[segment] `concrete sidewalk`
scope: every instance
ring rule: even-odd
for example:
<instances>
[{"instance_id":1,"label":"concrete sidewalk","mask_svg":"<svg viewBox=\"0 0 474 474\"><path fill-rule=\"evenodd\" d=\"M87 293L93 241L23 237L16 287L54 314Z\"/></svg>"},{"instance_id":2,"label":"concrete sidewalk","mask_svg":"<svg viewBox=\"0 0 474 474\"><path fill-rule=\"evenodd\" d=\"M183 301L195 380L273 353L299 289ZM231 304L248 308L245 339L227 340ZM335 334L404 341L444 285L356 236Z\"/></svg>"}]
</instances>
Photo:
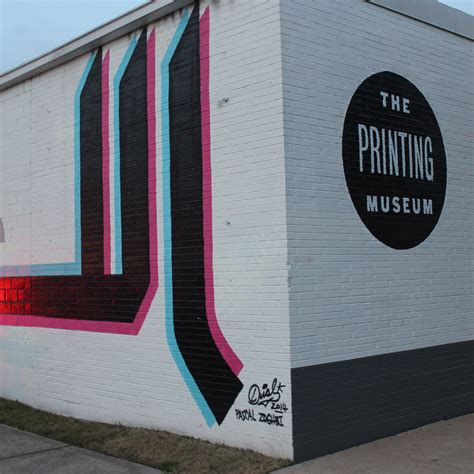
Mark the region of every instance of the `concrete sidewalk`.
<instances>
[{"instance_id":1,"label":"concrete sidewalk","mask_svg":"<svg viewBox=\"0 0 474 474\"><path fill-rule=\"evenodd\" d=\"M161 471L72 446L33 434L15 429L4 425L0 425L0 474L7 474L109 474L157 474Z\"/></svg>"},{"instance_id":2,"label":"concrete sidewalk","mask_svg":"<svg viewBox=\"0 0 474 474\"><path fill-rule=\"evenodd\" d=\"M280 474L470 474L474 472L474 415L468 415L454 419L436 423L411 431L373 442L277 471Z\"/></svg>"},{"instance_id":3,"label":"concrete sidewalk","mask_svg":"<svg viewBox=\"0 0 474 474\"><path fill-rule=\"evenodd\" d=\"M383 439L341 452L277 471L280 474L469 474L474 472L474 415L469 415L437 423L395 436ZM2 425L0 425L0 474L158 474L160 471L62 443Z\"/></svg>"}]
</instances>

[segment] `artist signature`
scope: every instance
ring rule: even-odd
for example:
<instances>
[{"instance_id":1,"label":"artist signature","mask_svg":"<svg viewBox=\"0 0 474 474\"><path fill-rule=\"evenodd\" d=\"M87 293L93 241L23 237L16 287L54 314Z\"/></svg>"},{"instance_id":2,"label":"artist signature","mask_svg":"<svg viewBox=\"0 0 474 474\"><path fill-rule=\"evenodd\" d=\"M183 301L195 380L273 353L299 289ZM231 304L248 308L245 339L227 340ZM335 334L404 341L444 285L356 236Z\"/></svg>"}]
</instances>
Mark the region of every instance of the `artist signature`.
<instances>
[{"instance_id":1,"label":"artist signature","mask_svg":"<svg viewBox=\"0 0 474 474\"><path fill-rule=\"evenodd\" d=\"M269 403L274 403L279 401L282 393L285 386L275 377L270 387L268 384L263 384L260 388L258 384L254 384L249 388L248 397L248 402L252 405L262 405L267 407Z\"/></svg>"}]
</instances>

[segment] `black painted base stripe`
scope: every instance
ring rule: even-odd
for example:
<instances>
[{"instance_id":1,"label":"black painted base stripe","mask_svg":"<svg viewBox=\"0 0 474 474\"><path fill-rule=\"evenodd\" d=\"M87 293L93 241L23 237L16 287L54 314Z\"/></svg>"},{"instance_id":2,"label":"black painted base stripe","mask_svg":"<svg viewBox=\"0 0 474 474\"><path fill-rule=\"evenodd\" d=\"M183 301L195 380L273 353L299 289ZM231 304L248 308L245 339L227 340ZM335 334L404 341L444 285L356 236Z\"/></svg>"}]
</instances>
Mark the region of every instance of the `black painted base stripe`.
<instances>
[{"instance_id":1,"label":"black painted base stripe","mask_svg":"<svg viewBox=\"0 0 474 474\"><path fill-rule=\"evenodd\" d=\"M169 98L170 132L170 176L171 194L173 301L175 334L178 345L187 366L215 417L218 423L222 422L242 388L242 384L223 358L213 339L208 323L206 309L204 270L204 252L201 125L199 36L199 8L195 7L171 61L169 70L170 80Z\"/></svg>"},{"instance_id":2,"label":"black painted base stripe","mask_svg":"<svg viewBox=\"0 0 474 474\"><path fill-rule=\"evenodd\" d=\"M440 420L462 415L474 411L474 341L464 342L400 352L307 367L292 369L292 390L294 453L296 461L302 461L388 436Z\"/></svg>"}]
</instances>

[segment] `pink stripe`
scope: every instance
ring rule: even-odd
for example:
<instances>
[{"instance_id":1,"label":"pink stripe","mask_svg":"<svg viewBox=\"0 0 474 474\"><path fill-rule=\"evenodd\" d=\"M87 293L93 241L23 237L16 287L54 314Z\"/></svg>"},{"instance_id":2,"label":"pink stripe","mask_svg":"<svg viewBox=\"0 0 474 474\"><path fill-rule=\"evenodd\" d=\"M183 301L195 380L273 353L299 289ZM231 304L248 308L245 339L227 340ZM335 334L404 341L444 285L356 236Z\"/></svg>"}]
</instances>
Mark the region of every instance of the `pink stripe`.
<instances>
[{"instance_id":1,"label":"pink stripe","mask_svg":"<svg viewBox=\"0 0 474 474\"><path fill-rule=\"evenodd\" d=\"M238 375L244 366L233 351L226 340L219 326L216 315L214 296L213 257L212 212L212 183L211 162L210 111L209 88L210 69L209 60L209 43L210 15L208 6L200 19L200 79L201 87L200 91L201 105L202 147L203 187L204 252L206 308L208 322L212 336L219 350L233 372Z\"/></svg>"},{"instance_id":2,"label":"pink stripe","mask_svg":"<svg viewBox=\"0 0 474 474\"><path fill-rule=\"evenodd\" d=\"M103 192L103 222L104 230L103 234L104 258L104 274L108 275L111 274L111 237L110 214L110 153L109 130L109 50L103 58L102 69L102 170Z\"/></svg>"},{"instance_id":3,"label":"pink stripe","mask_svg":"<svg viewBox=\"0 0 474 474\"><path fill-rule=\"evenodd\" d=\"M98 321L91 321L68 319L59 319L26 315L0 314L0 325L9 326L35 327L94 332L134 335L139 334L155 295L158 288L158 272L156 200L156 151L155 82L155 31L153 28L147 43L147 105L148 127L148 160L149 226L150 252L150 284L133 323L125 323ZM109 59L108 52L103 62L107 61L107 77ZM101 120L104 125L104 109ZM108 107L106 120L108 124ZM108 141L108 126L107 128L107 145Z\"/></svg>"}]
</instances>

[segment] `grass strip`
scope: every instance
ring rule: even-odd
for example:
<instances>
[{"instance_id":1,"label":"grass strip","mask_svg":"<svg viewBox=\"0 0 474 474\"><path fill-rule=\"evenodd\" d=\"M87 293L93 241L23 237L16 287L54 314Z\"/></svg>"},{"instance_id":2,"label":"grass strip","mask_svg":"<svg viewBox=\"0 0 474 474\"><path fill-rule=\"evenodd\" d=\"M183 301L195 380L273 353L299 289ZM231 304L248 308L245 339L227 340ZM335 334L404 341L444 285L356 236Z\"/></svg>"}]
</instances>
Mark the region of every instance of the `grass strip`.
<instances>
[{"instance_id":1,"label":"grass strip","mask_svg":"<svg viewBox=\"0 0 474 474\"><path fill-rule=\"evenodd\" d=\"M289 465L291 461L269 457L253 451L234 448L167 432L94 422L53 414L33 408L21 403L0 398L0 423L69 444L151 467L170 473L227 473L246 474L251 473L264 474Z\"/></svg>"}]
</instances>

